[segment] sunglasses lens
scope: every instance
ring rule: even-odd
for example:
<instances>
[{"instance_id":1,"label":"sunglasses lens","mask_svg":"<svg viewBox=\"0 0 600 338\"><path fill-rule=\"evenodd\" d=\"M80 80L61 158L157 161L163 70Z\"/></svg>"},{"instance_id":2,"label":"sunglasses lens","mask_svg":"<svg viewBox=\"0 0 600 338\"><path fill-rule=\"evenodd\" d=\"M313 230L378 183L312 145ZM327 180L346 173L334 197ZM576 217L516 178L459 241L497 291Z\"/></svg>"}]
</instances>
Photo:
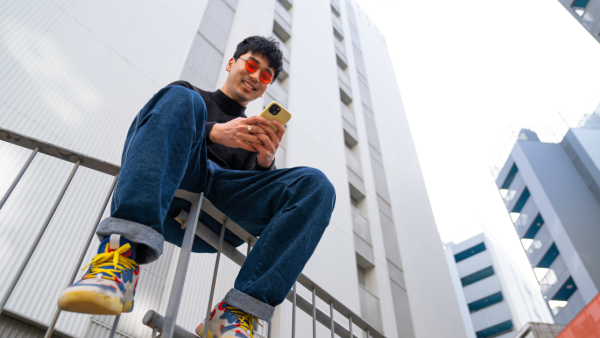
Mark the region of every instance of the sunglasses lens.
<instances>
[{"instance_id":1,"label":"sunglasses lens","mask_svg":"<svg viewBox=\"0 0 600 338\"><path fill-rule=\"evenodd\" d=\"M267 84L271 83L272 79L272 74L266 71L262 71L260 77L261 82Z\"/></svg>"},{"instance_id":2,"label":"sunglasses lens","mask_svg":"<svg viewBox=\"0 0 600 338\"><path fill-rule=\"evenodd\" d=\"M246 70L251 73L254 73L258 68L258 63L255 61L251 59L249 59L246 63Z\"/></svg>"}]
</instances>

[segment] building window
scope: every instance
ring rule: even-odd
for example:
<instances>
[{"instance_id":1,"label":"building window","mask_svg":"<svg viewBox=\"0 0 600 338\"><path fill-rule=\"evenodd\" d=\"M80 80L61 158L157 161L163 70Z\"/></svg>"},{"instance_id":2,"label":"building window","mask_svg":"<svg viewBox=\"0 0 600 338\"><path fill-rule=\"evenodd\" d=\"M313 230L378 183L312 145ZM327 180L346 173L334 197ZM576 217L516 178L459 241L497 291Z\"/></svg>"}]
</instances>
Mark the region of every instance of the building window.
<instances>
[{"instance_id":1,"label":"building window","mask_svg":"<svg viewBox=\"0 0 600 338\"><path fill-rule=\"evenodd\" d=\"M509 320L498 324L480 331L476 332L476 337L479 338L489 338L498 336L502 334L510 331L513 329L513 325L511 320Z\"/></svg>"},{"instance_id":2,"label":"building window","mask_svg":"<svg viewBox=\"0 0 600 338\"><path fill-rule=\"evenodd\" d=\"M503 296L501 292L496 293L488 296L468 304L469 309L471 313L475 312L500 302L503 300Z\"/></svg>"},{"instance_id":3,"label":"building window","mask_svg":"<svg viewBox=\"0 0 600 338\"><path fill-rule=\"evenodd\" d=\"M554 315L557 315L560 310L567 305L569 299L578 288L574 282L572 277L568 277L570 278L565 282L561 288L555 295L548 303Z\"/></svg>"},{"instance_id":4,"label":"building window","mask_svg":"<svg viewBox=\"0 0 600 338\"><path fill-rule=\"evenodd\" d=\"M454 256L457 263L475 255L486 250L485 244L483 242L479 244L463 251L459 253L458 253Z\"/></svg>"},{"instance_id":5,"label":"building window","mask_svg":"<svg viewBox=\"0 0 600 338\"><path fill-rule=\"evenodd\" d=\"M559 252L557 248L555 243L553 243L537 266L535 267L542 268L549 268L559 254Z\"/></svg>"},{"instance_id":6,"label":"building window","mask_svg":"<svg viewBox=\"0 0 600 338\"><path fill-rule=\"evenodd\" d=\"M494 270L492 266L490 266L465 277L461 278L461 282L463 287L477 282L481 280L491 276L494 275Z\"/></svg>"},{"instance_id":7,"label":"building window","mask_svg":"<svg viewBox=\"0 0 600 338\"><path fill-rule=\"evenodd\" d=\"M530 196L530 193L527 187L526 187L516 203L511 212L514 213L520 213L524 206Z\"/></svg>"},{"instance_id":8,"label":"building window","mask_svg":"<svg viewBox=\"0 0 600 338\"><path fill-rule=\"evenodd\" d=\"M590 0L574 0L571 6L578 15L582 17L585 12L585 9L589 1Z\"/></svg>"},{"instance_id":9,"label":"building window","mask_svg":"<svg viewBox=\"0 0 600 338\"><path fill-rule=\"evenodd\" d=\"M518 171L516 164L513 164L504 182L501 187L501 189L507 189L511 186L510 185L514 179Z\"/></svg>"},{"instance_id":10,"label":"building window","mask_svg":"<svg viewBox=\"0 0 600 338\"><path fill-rule=\"evenodd\" d=\"M536 235L541 227L544 223L544 221L541 215L542 214L538 214L523 237L524 238L529 239L533 239Z\"/></svg>"}]
</instances>

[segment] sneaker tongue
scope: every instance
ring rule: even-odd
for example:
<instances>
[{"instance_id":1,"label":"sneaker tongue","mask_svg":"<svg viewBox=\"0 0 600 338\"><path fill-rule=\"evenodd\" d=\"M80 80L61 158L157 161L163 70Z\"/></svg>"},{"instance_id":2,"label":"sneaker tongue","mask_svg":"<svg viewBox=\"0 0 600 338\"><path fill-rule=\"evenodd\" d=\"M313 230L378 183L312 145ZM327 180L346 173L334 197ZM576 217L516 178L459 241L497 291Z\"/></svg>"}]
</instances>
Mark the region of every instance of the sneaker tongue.
<instances>
[{"instance_id":1,"label":"sneaker tongue","mask_svg":"<svg viewBox=\"0 0 600 338\"><path fill-rule=\"evenodd\" d=\"M130 244L131 249L125 252L123 256L135 260L134 252L133 247L133 243L122 236L113 234L112 235L105 237L102 241L98 249L98 253L105 253L108 245L108 248L112 251L116 250L122 246L126 244Z\"/></svg>"}]
</instances>

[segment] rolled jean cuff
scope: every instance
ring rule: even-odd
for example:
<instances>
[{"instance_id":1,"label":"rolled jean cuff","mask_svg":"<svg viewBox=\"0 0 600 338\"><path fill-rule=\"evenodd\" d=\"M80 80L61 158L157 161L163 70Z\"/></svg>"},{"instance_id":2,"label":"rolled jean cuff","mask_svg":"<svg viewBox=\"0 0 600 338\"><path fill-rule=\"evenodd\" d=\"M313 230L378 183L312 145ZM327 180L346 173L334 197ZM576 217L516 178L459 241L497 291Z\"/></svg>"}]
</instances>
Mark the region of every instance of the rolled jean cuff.
<instances>
[{"instance_id":1,"label":"rolled jean cuff","mask_svg":"<svg viewBox=\"0 0 600 338\"><path fill-rule=\"evenodd\" d=\"M270 323L274 314L275 309L276 308L268 304L262 302L256 299L233 288L224 296L223 302L227 303L227 304L238 308L246 313L257 317Z\"/></svg>"},{"instance_id":2,"label":"rolled jean cuff","mask_svg":"<svg viewBox=\"0 0 600 338\"><path fill-rule=\"evenodd\" d=\"M124 237L131 242L143 245L137 247L135 261L139 264L147 264L157 260L163 252L164 240L163 236L149 226L119 218L110 217L103 220L99 225L96 233L101 242L106 237L112 234L118 234Z\"/></svg>"}]
</instances>

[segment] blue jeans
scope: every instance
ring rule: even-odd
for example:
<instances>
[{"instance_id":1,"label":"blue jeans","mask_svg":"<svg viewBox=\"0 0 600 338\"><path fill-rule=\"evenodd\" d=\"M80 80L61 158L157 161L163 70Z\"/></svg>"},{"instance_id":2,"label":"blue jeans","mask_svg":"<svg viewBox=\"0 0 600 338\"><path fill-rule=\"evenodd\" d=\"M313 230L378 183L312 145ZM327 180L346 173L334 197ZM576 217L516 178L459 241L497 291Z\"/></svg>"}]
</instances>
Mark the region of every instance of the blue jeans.
<instances>
[{"instance_id":1,"label":"blue jeans","mask_svg":"<svg viewBox=\"0 0 600 338\"><path fill-rule=\"evenodd\" d=\"M156 260L162 252L164 240L178 246L182 243L184 232L174 218L181 208L189 211L191 203L174 197L175 190L181 189L196 193L203 192L208 199L231 219L259 239L241 269L232 289L224 301L262 319L270 320L275 306L282 302L316 248L330 220L335 202L335 190L325 175L317 169L304 167L266 171L242 171L222 169L207 159L205 127L206 108L202 97L194 91L178 86L169 86L159 91L137 115L128 132L122 157L122 166L111 204L111 216L100 224L97 233L101 239L111 234L119 234L137 244L137 261L142 264ZM215 249L196 236L192 251L202 253L215 253ZM216 233L220 234L221 224L202 212L199 220ZM225 240L236 246L245 243L227 229Z\"/></svg>"}]
</instances>

